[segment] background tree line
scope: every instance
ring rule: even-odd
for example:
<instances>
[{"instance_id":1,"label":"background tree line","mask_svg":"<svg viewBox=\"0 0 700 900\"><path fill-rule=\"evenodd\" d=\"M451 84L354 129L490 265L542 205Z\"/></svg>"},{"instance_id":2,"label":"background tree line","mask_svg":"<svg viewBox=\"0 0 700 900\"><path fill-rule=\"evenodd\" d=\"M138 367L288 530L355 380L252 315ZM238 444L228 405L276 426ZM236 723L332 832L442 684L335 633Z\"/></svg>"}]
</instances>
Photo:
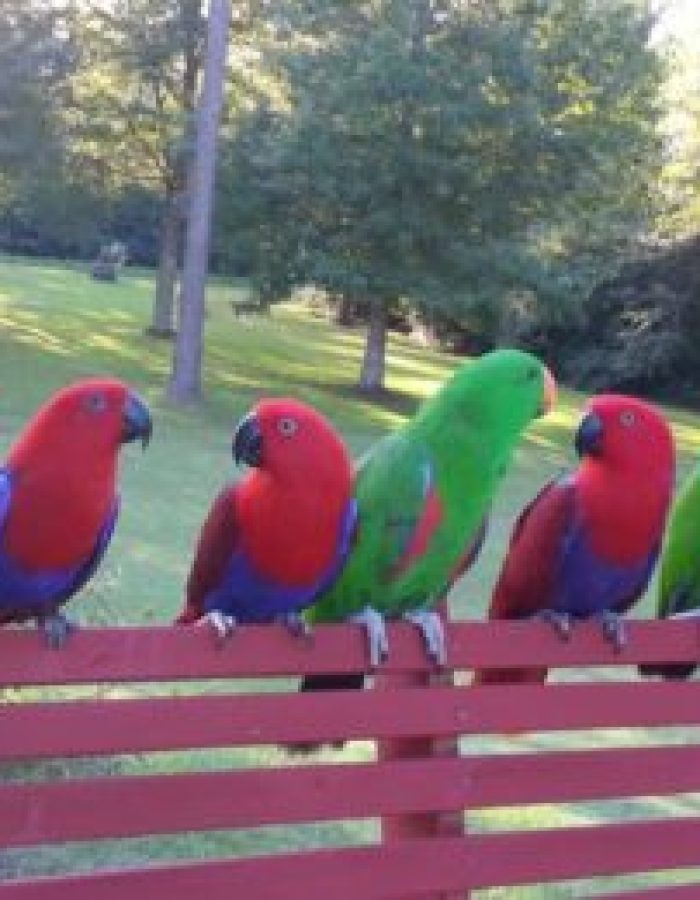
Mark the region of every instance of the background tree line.
<instances>
[{"instance_id":1,"label":"background tree line","mask_svg":"<svg viewBox=\"0 0 700 900\"><path fill-rule=\"evenodd\" d=\"M700 381L693 359L700 318L695 312L693 235L697 220L698 66L693 50L653 40L657 20L641 0L349 0L236 0L232 5L224 115L220 137L212 270L247 277L262 302L273 303L307 284L339 320L366 323L368 336L361 385L371 391L382 385L386 329L391 323L458 350L482 349L499 342L520 343L543 352L577 383L662 390ZM0 8L0 245L6 251L86 259L115 237L127 243L130 261L158 268L151 331L173 335L196 107L201 88L207 9L197 0L95 0L48 8L38 0L6 0Z\"/></svg>"}]
</instances>

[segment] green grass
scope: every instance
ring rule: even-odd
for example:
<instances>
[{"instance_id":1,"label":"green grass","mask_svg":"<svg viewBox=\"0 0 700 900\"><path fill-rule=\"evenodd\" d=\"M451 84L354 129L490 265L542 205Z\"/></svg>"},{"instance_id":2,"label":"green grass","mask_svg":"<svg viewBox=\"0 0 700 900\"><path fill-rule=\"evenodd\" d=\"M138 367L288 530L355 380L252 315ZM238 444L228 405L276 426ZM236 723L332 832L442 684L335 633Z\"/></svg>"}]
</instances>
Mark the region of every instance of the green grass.
<instances>
[{"instance_id":1,"label":"green grass","mask_svg":"<svg viewBox=\"0 0 700 900\"><path fill-rule=\"evenodd\" d=\"M123 509L117 533L100 573L71 607L78 618L89 624L170 622L178 610L193 543L214 491L233 474L229 440L235 419L262 394L291 393L317 405L331 417L357 454L404 419L458 364L457 358L420 349L404 337L391 335L388 353L388 395L381 404L368 402L354 391L363 345L361 331L335 328L294 302L275 307L270 316L234 318L230 301L246 297L246 284L213 280L209 289L205 376L206 402L196 408L176 409L164 402L164 388L170 364L171 345L145 336L153 288L151 272L130 271L115 285L92 281L82 267L0 257L0 449L3 453L19 427L46 395L73 378L105 372L129 380L148 400L154 410L155 437L146 455L130 447L123 453L122 480ZM361 823L183 836L146 841L119 841L0 855L0 876L134 863L145 858L192 857L374 839L376 823ZM488 538L478 563L452 594L452 607L455 617L482 617L515 515L549 476L574 462L570 435L583 398L562 389L557 411L530 429L495 506ZM677 798L492 811L470 817L471 828L540 827L691 812L693 798ZM98 773L114 769L132 772L270 763L289 764L288 758L272 750L157 755L82 763L79 770ZM509 750L542 747L613 745L659 741L654 733L628 730L576 736L540 735L509 741L490 738L465 742L465 749ZM595 889L650 881L646 878L629 881L617 879L556 887L487 892L484 896L522 898L583 896ZM679 478L687 471L700 444L699 419L691 412L669 409L680 452ZM355 744L342 753L325 753L320 759L349 761L372 757L370 744ZM76 772L76 764L54 763L33 768L32 777L64 777ZM690 731L664 731L665 740L687 741ZM636 614L650 614L652 600L648 596ZM18 777L18 770L7 768L2 777Z\"/></svg>"}]
</instances>

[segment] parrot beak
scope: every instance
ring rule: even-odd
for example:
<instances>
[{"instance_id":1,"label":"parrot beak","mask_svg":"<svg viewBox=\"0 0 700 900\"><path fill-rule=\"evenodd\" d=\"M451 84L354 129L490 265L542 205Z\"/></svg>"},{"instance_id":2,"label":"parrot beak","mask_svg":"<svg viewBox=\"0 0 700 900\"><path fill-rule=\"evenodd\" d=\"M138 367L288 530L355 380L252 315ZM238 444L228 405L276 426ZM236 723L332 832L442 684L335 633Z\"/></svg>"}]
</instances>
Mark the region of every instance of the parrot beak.
<instances>
[{"instance_id":1,"label":"parrot beak","mask_svg":"<svg viewBox=\"0 0 700 900\"><path fill-rule=\"evenodd\" d=\"M555 407L557 396L557 387L555 378L549 369L543 365L543 395L539 414L543 416L550 412Z\"/></svg>"},{"instance_id":2,"label":"parrot beak","mask_svg":"<svg viewBox=\"0 0 700 900\"><path fill-rule=\"evenodd\" d=\"M150 411L144 402L136 394L128 393L123 409L121 442L126 443L141 439L144 450L150 441L153 429Z\"/></svg>"},{"instance_id":3,"label":"parrot beak","mask_svg":"<svg viewBox=\"0 0 700 900\"><path fill-rule=\"evenodd\" d=\"M263 450L263 437L258 420L254 413L250 413L240 421L234 434L232 450L235 463L243 462L254 467L258 467L262 464Z\"/></svg>"},{"instance_id":4,"label":"parrot beak","mask_svg":"<svg viewBox=\"0 0 700 900\"><path fill-rule=\"evenodd\" d=\"M596 456L600 454L602 447L602 439L604 432L603 422L595 413L589 412L583 418L580 423L575 436L575 447L576 451L579 456Z\"/></svg>"}]
</instances>

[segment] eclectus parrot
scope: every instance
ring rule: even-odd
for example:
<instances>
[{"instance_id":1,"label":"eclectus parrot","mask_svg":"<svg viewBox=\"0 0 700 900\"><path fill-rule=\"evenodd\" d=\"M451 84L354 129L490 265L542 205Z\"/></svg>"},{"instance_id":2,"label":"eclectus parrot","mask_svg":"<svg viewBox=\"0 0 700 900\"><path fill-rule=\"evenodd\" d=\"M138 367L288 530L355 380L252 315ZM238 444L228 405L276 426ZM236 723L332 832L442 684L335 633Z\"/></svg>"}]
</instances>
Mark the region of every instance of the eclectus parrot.
<instances>
[{"instance_id":1,"label":"eclectus parrot","mask_svg":"<svg viewBox=\"0 0 700 900\"><path fill-rule=\"evenodd\" d=\"M513 619L539 617L550 622L563 639L568 639L573 620L594 617L600 620L605 637L620 650L626 640L620 614L626 612L646 590L659 551L674 480L674 448L670 429L660 414L652 407L635 398L612 394L591 398L575 435L575 447L582 461L572 473L549 482L519 516L512 534L509 549L491 600L489 619ZM475 673L475 683L545 682L546 668L522 670L486 670Z\"/></svg>"},{"instance_id":2,"label":"eclectus parrot","mask_svg":"<svg viewBox=\"0 0 700 900\"><path fill-rule=\"evenodd\" d=\"M307 627L298 614L335 580L351 548L356 522L356 504L352 494L353 464L344 444L329 422L312 408L291 398L264 399L239 423L233 439L233 459L253 467L240 481L223 489L214 502L202 529L186 588L186 603L177 623L189 623L207 619L223 639L239 623L261 623L280 620L297 633Z\"/></svg>"},{"instance_id":3,"label":"eclectus parrot","mask_svg":"<svg viewBox=\"0 0 700 900\"><path fill-rule=\"evenodd\" d=\"M143 402L120 381L105 378L79 381L59 391L41 407L16 440L0 470L0 624L36 619L51 646L60 647L73 625L57 610L84 586L98 568L112 535L118 514L119 501L116 486L119 445L140 438L145 446L153 431L150 414Z\"/></svg>"},{"instance_id":4,"label":"eclectus parrot","mask_svg":"<svg viewBox=\"0 0 700 900\"><path fill-rule=\"evenodd\" d=\"M475 558L485 535L486 521L494 493L508 467L516 444L527 424L554 405L555 383L549 371L532 355L513 349L499 349L463 365L404 427L380 440L359 463L354 486L359 509L358 535L351 555L337 582L306 614L311 623L354 621L366 627L370 648L370 663L375 667L388 651L384 618L405 618L421 629L430 656L439 664L445 663L445 646L441 621L434 608ZM302 683L302 691L362 687L363 673L308 676Z\"/></svg>"},{"instance_id":5,"label":"eclectus parrot","mask_svg":"<svg viewBox=\"0 0 700 900\"><path fill-rule=\"evenodd\" d=\"M690 475L676 499L671 510L660 561L660 575L657 600L657 617L661 619L670 618L694 618L700 615L700 465ZM645 677L657 675L667 679L687 680L697 667L694 663L641 664L638 671Z\"/></svg>"}]
</instances>

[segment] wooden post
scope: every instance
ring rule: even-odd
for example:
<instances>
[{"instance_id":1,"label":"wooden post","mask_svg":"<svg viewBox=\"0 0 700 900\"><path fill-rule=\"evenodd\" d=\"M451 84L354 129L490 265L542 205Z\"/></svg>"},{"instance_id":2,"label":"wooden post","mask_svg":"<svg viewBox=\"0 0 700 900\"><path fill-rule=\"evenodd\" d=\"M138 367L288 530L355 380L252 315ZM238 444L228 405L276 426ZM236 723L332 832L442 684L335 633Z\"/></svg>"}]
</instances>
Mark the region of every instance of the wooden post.
<instances>
[{"instance_id":1,"label":"wooden post","mask_svg":"<svg viewBox=\"0 0 700 900\"><path fill-rule=\"evenodd\" d=\"M443 836L457 836L465 833L463 811L452 812L412 814L397 816L384 816L381 823L382 833L382 842L388 844L409 839ZM459 755L459 742L457 738L439 738L428 736L422 737L385 740L377 742L377 756L379 761L389 761L405 759L455 757ZM379 671L375 680L375 689L383 690L410 687L427 687L441 685L451 685L455 682L453 672L448 669L440 672L403 672L392 673ZM459 894L442 892L425 896L424 900L466 900L469 896L468 892L462 890ZM440 610L447 625L447 604L442 604Z\"/></svg>"}]
</instances>

